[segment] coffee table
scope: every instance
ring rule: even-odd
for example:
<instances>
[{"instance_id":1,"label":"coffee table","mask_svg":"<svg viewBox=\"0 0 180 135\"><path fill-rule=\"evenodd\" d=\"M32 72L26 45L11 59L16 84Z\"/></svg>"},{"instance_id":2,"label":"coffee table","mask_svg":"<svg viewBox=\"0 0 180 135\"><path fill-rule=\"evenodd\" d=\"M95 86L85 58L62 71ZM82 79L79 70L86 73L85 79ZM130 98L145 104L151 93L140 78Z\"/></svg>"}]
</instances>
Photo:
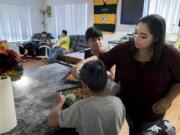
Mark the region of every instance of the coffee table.
<instances>
[{"instance_id":1,"label":"coffee table","mask_svg":"<svg viewBox=\"0 0 180 135\"><path fill-rule=\"evenodd\" d=\"M77 51L79 52L68 53L62 56L62 59L67 63L75 64L81 60L85 59L84 58L84 51Z\"/></svg>"},{"instance_id":2,"label":"coffee table","mask_svg":"<svg viewBox=\"0 0 180 135\"><path fill-rule=\"evenodd\" d=\"M47 117L50 111L54 106L55 105L56 91L63 89L75 87L77 87L77 84L65 84L64 80L63 79L69 71L70 69L71 68L60 64L55 63L57 64L51 64L32 69L26 70L25 70L23 75L21 79L12 83L15 102L16 114L17 114L18 124L17 128L13 129L8 135L50 135L55 133L57 129L56 130L52 128L48 127L47 121Z\"/></svg>"}]
</instances>

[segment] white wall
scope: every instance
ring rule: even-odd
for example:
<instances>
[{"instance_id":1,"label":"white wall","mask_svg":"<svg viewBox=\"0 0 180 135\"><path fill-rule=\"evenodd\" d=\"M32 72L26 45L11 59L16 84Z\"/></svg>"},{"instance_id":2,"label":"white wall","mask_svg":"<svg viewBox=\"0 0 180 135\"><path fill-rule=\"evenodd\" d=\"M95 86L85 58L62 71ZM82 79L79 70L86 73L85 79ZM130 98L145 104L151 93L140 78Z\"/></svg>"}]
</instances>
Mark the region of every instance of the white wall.
<instances>
[{"instance_id":1,"label":"white wall","mask_svg":"<svg viewBox=\"0 0 180 135\"><path fill-rule=\"evenodd\" d=\"M58 4L66 4L64 3L69 4L67 3L71 4L74 3L72 4L83 3L87 3L88 7L88 27L93 25L93 20L94 22L93 17L94 11L93 0L45 0L45 8L48 5L50 5L52 9L52 17L46 17L47 25L47 30L53 33L54 33L54 29L55 29L53 24L54 18L53 19L55 5ZM117 13L116 28L116 33L123 32L132 32L134 30L135 26L133 25L120 25L120 22L121 0L118 1L117 9Z\"/></svg>"},{"instance_id":2,"label":"white wall","mask_svg":"<svg viewBox=\"0 0 180 135\"><path fill-rule=\"evenodd\" d=\"M46 21L47 31L52 33L53 35L55 32L55 25L54 21L55 21L54 15L55 5L58 4L68 4L87 3L88 7L87 11L88 13L88 27L91 26L93 26L94 20L93 21L94 15L94 7L93 0L45 0L45 7L44 7L45 9L47 5L50 5L52 9L52 17L46 17ZM119 39L121 35L125 34L126 33L130 33L134 31L135 25L122 25L120 24L121 4L121 0L118 1L117 9L117 13L116 28L116 32L112 34L104 34L104 42L107 46L107 42L110 40Z\"/></svg>"},{"instance_id":3,"label":"white wall","mask_svg":"<svg viewBox=\"0 0 180 135\"><path fill-rule=\"evenodd\" d=\"M47 17L46 15L46 24L47 28L46 26L47 31L52 33L54 36L56 32L55 29L55 15L54 17L55 9L55 5L66 4L74 4L83 3L87 3L87 12L89 13L88 15L87 26L92 26L93 24L93 15L92 4L93 6L92 0L45 0L45 5L44 9L46 9L46 6L51 6L52 12L52 17Z\"/></svg>"},{"instance_id":4,"label":"white wall","mask_svg":"<svg viewBox=\"0 0 180 135\"><path fill-rule=\"evenodd\" d=\"M43 9L44 5L44 0L29 0L30 11L31 15L32 32L35 33L42 32L44 29L42 24L43 18L42 14L41 14L40 10Z\"/></svg>"}]
</instances>

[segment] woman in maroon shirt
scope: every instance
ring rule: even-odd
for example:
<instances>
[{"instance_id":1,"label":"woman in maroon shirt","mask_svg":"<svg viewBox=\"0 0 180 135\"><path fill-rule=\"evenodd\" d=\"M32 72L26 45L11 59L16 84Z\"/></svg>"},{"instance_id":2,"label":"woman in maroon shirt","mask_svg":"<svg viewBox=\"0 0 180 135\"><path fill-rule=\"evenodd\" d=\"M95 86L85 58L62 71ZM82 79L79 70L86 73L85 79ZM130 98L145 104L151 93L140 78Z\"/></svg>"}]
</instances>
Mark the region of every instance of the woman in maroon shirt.
<instances>
[{"instance_id":1,"label":"woman in maroon shirt","mask_svg":"<svg viewBox=\"0 0 180 135\"><path fill-rule=\"evenodd\" d=\"M116 66L115 80L121 83L121 90L118 96L121 98L125 106L127 115L127 120L129 127L130 135L136 135L146 129L162 121L164 116L166 112L170 106L173 100L180 92L180 52L174 48L170 47L165 44L165 37L166 27L165 20L161 16L157 15L149 15L145 17L140 19L137 25L134 35L134 40L126 42L115 47L106 53L99 56L106 66L107 70L113 65L117 65ZM76 72L81 68L82 64L90 60L98 58L93 57L85 60L77 64L76 68Z\"/></svg>"},{"instance_id":2,"label":"woman in maroon shirt","mask_svg":"<svg viewBox=\"0 0 180 135\"><path fill-rule=\"evenodd\" d=\"M180 52L174 48L170 47L165 44L165 37L166 27L165 20L161 16L157 15L149 15L139 20L138 24L135 31L133 40L117 46L105 54L101 55L100 58L105 64L108 70L114 63L116 66L116 75L115 80L121 83L121 91L119 95L118 95L122 100L126 108L127 116L127 120L130 128L130 135L135 135L139 133L143 130L163 120L165 113L170 106L173 100L180 92Z\"/></svg>"}]
</instances>

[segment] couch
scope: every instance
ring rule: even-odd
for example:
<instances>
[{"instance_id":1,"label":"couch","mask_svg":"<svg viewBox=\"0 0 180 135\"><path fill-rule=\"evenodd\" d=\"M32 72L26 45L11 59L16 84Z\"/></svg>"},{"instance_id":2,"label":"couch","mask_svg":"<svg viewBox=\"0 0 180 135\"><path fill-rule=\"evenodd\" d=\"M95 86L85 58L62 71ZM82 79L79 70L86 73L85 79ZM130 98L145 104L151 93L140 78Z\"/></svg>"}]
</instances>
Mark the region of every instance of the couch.
<instances>
[{"instance_id":1,"label":"couch","mask_svg":"<svg viewBox=\"0 0 180 135\"><path fill-rule=\"evenodd\" d=\"M70 37L70 47L73 51L74 52L85 50L87 47L85 35L72 35L68 36Z\"/></svg>"},{"instance_id":2,"label":"couch","mask_svg":"<svg viewBox=\"0 0 180 135\"><path fill-rule=\"evenodd\" d=\"M71 63L68 59L67 61L67 55L74 54L74 52L79 52L79 51L83 52L87 47L85 35L69 35L70 39L70 50L65 52L64 51L64 56L58 57L59 58L55 61L58 63L69 65L69 63ZM71 62L73 63L75 62Z\"/></svg>"},{"instance_id":3,"label":"couch","mask_svg":"<svg viewBox=\"0 0 180 135\"><path fill-rule=\"evenodd\" d=\"M68 36L70 37L70 45L71 51L66 52L66 53L73 52L81 51L86 49L87 47L86 42L85 35L72 35ZM38 50L37 55L36 57L39 58L48 58L48 54L50 49L50 46L46 45L41 45L43 46L40 46ZM19 45L19 51L22 56L24 53L24 45L28 42L20 44ZM37 38L37 35L38 37L40 33L36 33L32 36L31 40L33 43L33 39ZM48 35L49 39L54 39L54 38L49 32ZM31 50L28 54L28 55L32 55L33 52Z\"/></svg>"},{"instance_id":4,"label":"couch","mask_svg":"<svg viewBox=\"0 0 180 135\"><path fill-rule=\"evenodd\" d=\"M51 45L41 45L36 52L37 53L36 56L38 58L48 58L48 54L51 47L49 46ZM37 44L37 41L34 41L34 39L38 39L41 33L34 33L32 36L30 41L28 42L22 43L23 44L18 44L19 47L19 51L21 55L23 55L25 50L24 49L24 45L27 45L25 44L30 43ZM54 37L49 33L47 33L48 37L48 40L54 39ZM29 50L28 55L28 56L32 56L33 54L33 50Z\"/></svg>"}]
</instances>

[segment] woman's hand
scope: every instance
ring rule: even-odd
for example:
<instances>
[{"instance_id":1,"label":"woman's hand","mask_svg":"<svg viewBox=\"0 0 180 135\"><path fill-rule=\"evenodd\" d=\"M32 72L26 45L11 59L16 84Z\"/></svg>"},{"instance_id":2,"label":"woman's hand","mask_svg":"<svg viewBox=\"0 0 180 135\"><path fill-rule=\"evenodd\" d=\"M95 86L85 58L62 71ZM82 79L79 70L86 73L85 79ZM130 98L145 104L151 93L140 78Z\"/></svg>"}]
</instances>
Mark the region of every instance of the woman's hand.
<instances>
[{"instance_id":1,"label":"woman's hand","mask_svg":"<svg viewBox=\"0 0 180 135\"><path fill-rule=\"evenodd\" d=\"M73 66L71 70L71 73L76 79L78 75L79 70L78 72L78 68L75 64L75 66Z\"/></svg>"},{"instance_id":2,"label":"woman's hand","mask_svg":"<svg viewBox=\"0 0 180 135\"><path fill-rule=\"evenodd\" d=\"M107 75L109 79L114 80L115 79L114 75L109 71L106 71Z\"/></svg>"},{"instance_id":3,"label":"woman's hand","mask_svg":"<svg viewBox=\"0 0 180 135\"><path fill-rule=\"evenodd\" d=\"M82 66L85 64L81 62L77 64L78 65L73 66L71 70L71 74L76 78L78 78L78 76L82 67Z\"/></svg>"},{"instance_id":4,"label":"woman's hand","mask_svg":"<svg viewBox=\"0 0 180 135\"><path fill-rule=\"evenodd\" d=\"M80 61L81 62L76 63L78 64L74 66L71 70L71 74L76 78L78 78L79 73L81 69L85 63L93 60L97 60L99 58L96 56L92 56L88 58Z\"/></svg>"},{"instance_id":5,"label":"woman's hand","mask_svg":"<svg viewBox=\"0 0 180 135\"><path fill-rule=\"evenodd\" d=\"M167 98L163 98L159 100L155 103L154 104L152 107L154 112L157 113L164 113L168 110L172 103L172 102L167 99Z\"/></svg>"}]
</instances>

